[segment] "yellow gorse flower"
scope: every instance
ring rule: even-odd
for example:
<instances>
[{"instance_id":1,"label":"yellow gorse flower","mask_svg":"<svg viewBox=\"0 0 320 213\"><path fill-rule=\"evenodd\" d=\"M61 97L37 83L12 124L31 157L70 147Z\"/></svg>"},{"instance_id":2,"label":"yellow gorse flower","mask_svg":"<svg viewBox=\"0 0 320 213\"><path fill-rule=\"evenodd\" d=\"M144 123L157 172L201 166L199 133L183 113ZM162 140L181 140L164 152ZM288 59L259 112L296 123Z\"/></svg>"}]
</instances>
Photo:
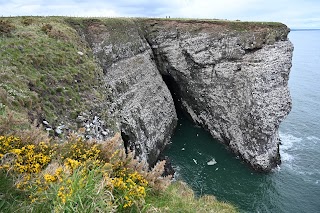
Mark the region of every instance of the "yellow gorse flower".
<instances>
[{"instance_id":1,"label":"yellow gorse flower","mask_svg":"<svg viewBox=\"0 0 320 213\"><path fill-rule=\"evenodd\" d=\"M119 164L114 166L116 177L112 178L111 179L110 181L114 190L115 194L124 195L123 206L121 207L126 208L132 207L131 206L135 203L132 201L139 200L144 200L144 199L146 195L146 188L148 184L147 180L140 174L137 172L130 173L127 168L124 168L120 169L122 165L122 163ZM106 180L110 178L106 175Z\"/></svg>"},{"instance_id":2,"label":"yellow gorse flower","mask_svg":"<svg viewBox=\"0 0 320 213\"><path fill-rule=\"evenodd\" d=\"M45 181L49 183L51 182L55 182L57 179L54 175L46 174L44 176Z\"/></svg>"},{"instance_id":3,"label":"yellow gorse flower","mask_svg":"<svg viewBox=\"0 0 320 213\"><path fill-rule=\"evenodd\" d=\"M72 172L76 169L81 165L81 162L78 161L70 158L67 158L64 165Z\"/></svg>"},{"instance_id":4,"label":"yellow gorse flower","mask_svg":"<svg viewBox=\"0 0 320 213\"><path fill-rule=\"evenodd\" d=\"M19 173L38 173L51 161L51 157L46 153L49 153L49 145L43 142L41 142L39 147L37 147L33 144L23 144L20 138L12 136L7 137L2 135L0 138L0 150L1 158L10 153L15 156L10 160L10 164L5 162L0 168L11 168L15 171Z\"/></svg>"},{"instance_id":5,"label":"yellow gorse flower","mask_svg":"<svg viewBox=\"0 0 320 213\"><path fill-rule=\"evenodd\" d=\"M101 176L107 184L106 188L111 191L114 198L112 205L117 205L119 210L129 208L138 203L143 203L146 196L146 190L148 186L148 182L142 174L129 168L127 160L125 162L120 150L115 151L108 159L103 158L100 144L87 143L81 138L61 144L51 145L45 142L41 142L38 144L33 144L23 143L20 138L12 136L0 136L0 157L4 163L0 164L0 168L14 173L20 177L16 185L17 188L27 191L34 188L33 193L30 197L31 202L39 201L43 200L43 194L53 187L58 190L54 192L54 197L60 202L64 204L73 198L79 190L83 190L88 184L88 177L92 169L98 169L97 174ZM57 160L50 165L57 165L44 170L53 159ZM9 156L12 157L6 161L2 159ZM77 177L77 182L74 182L73 175Z\"/></svg>"}]
</instances>

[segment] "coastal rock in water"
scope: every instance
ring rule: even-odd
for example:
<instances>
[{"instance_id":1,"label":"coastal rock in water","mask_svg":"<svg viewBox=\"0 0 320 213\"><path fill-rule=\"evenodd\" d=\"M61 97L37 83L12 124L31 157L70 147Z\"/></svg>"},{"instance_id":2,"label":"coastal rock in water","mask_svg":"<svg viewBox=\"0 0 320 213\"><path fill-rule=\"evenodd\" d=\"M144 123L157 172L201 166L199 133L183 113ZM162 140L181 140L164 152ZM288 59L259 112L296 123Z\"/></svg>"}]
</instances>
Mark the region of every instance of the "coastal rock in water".
<instances>
[{"instance_id":1,"label":"coastal rock in water","mask_svg":"<svg viewBox=\"0 0 320 213\"><path fill-rule=\"evenodd\" d=\"M146 30L145 35L153 50L155 59L162 75L167 76L174 82L174 93L177 94L182 107L192 118L196 122L209 131L212 136L229 146L231 150L253 166L256 170L268 171L280 163L278 127L280 123L291 110L291 100L287 86L292 57L293 47L287 36L289 30L285 25L277 24L276 26L260 24L240 23L238 27L236 23L184 22L148 20L145 22Z\"/></svg>"},{"instance_id":2,"label":"coastal rock in water","mask_svg":"<svg viewBox=\"0 0 320 213\"><path fill-rule=\"evenodd\" d=\"M207 162L207 165L211 166L217 164L216 160L213 158L213 159Z\"/></svg>"},{"instance_id":3,"label":"coastal rock in water","mask_svg":"<svg viewBox=\"0 0 320 213\"><path fill-rule=\"evenodd\" d=\"M218 21L204 21L141 19L88 19L75 26L80 34L88 42L104 73L104 79L106 91L111 91L107 98L106 110L109 118L114 121L122 136L126 149L135 150L137 156L148 161L151 166L156 162L159 155L169 141L176 125L177 119L173 99L183 108L196 123L209 131L213 137L227 145L236 155L241 157L257 170L268 171L280 163L278 130L280 123L291 110L291 100L287 86L292 57L293 47L287 37L289 30L285 25L278 23L253 23ZM173 98L168 88L172 89Z\"/></svg>"}]
</instances>

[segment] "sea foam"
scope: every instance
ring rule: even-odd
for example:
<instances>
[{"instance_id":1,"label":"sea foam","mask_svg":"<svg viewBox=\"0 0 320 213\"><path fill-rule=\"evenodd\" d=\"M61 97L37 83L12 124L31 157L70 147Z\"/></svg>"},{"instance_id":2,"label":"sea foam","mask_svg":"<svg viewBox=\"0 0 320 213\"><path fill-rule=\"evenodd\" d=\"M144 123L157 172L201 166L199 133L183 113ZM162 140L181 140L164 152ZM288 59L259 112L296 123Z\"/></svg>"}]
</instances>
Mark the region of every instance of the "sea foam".
<instances>
[{"instance_id":1,"label":"sea foam","mask_svg":"<svg viewBox=\"0 0 320 213\"><path fill-rule=\"evenodd\" d=\"M302 138L296 137L290 134L280 132L279 134L281 139L280 152L282 161L285 162L291 162L294 158L294 157L291 153L299 144L302 140Z\"/></svg>"}]
</instances>

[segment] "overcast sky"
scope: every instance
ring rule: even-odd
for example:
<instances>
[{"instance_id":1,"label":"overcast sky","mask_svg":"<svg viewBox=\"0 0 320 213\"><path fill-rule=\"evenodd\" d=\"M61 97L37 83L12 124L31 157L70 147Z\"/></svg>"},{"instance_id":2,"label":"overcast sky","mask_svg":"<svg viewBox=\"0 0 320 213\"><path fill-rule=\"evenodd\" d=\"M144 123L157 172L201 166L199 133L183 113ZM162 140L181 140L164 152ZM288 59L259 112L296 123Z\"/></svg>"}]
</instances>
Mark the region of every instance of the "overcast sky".
<instances>
[{"instance_id":1,"label":"overcast sky","mask_svg":"<svg viewBox=\"0 0 320 213\"><path fill-rule=\"evenodd\" d=\"M320 0L0 0L0 16L43 15L83 16L124 17L164 17L168 16L173 17L206 18L214 18L234 20L255 21L276 21L285 23L291 28L320 28Z\"/></svg>"}]
</instances>

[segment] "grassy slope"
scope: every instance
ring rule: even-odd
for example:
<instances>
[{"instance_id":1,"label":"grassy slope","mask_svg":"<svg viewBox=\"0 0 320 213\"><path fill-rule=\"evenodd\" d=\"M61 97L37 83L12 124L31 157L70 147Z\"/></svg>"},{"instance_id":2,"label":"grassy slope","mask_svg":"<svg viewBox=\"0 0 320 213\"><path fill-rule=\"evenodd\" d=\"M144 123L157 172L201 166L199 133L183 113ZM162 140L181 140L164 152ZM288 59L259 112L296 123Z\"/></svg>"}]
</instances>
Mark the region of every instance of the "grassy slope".
<instances>
[{"instance_id":1,"label":"grassy slope","mask_svg":"<svg viewBox=\"0 0 320 213\"><path fill-rule=\"evenodd\" d=\"M155 196L150 196L146 198L146 203L150 205L150 208L148 208L148 212L179 213L195 213L193 212L200 213L204 212L217 213L233 213L237 212L236 208L230 204L222 202L217 201L214 196L210 196L206 195L199 198L195 198L193 191L186 184L182 182L174 182L169 186L167 190Z\"/></svg>"},{"instance_id":2,"label":"grassy slope","mask_svg":"<svg viewBox=\"0 0 320 213\"><path fill-rule=\"evenodd\" d=\"M81 39L74 29L70 27L64 22L63 18L1 18L0 27L0 100L2 104L0 112L4 110L4 105L15 112L18 116L31 119L46 119L51 124L65 120L64 116L66 115L70 118L75 118L79 112L83 111L88 108L87 102L104 97L95 88L99 83L98 77L102 75L102 71L96 63L91 51ZM7 28L12 29L6 33Z\"/></svg>"}]
</instances>

